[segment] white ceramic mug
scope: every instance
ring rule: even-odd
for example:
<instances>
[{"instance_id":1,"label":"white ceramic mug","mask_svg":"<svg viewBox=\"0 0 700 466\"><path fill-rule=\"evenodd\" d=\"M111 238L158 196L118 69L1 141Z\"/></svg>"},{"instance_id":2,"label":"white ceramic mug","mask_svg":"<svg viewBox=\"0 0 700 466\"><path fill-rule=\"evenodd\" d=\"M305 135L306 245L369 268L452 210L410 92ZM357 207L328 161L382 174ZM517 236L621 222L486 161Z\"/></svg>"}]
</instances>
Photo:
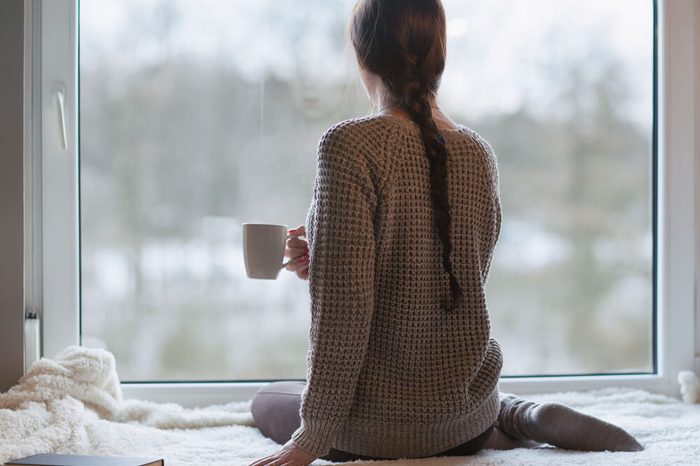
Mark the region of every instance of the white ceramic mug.
<instances>
[{"instance_id":1,"label":"white ceramic mug","mask_svg":"<svg viewBox=\"0 0 700 466\"><path fill-rule=\"evenodd\" d=\"M243 223L243 244L246 273L249 278L258 279L276 279L280 270L292 261L283 262L287 239L293 237L287 234L288 229L287 225L250 223Z\"/></svg>"}]
</instances>

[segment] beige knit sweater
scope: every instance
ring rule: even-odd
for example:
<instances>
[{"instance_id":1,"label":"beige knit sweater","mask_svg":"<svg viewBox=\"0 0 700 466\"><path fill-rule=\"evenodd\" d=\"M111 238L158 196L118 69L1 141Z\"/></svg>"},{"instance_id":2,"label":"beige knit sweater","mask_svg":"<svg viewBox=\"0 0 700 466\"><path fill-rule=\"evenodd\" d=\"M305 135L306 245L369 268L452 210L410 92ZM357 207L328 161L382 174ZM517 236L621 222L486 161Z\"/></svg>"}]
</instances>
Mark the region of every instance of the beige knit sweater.
<instances>
[{"instance_id":1,"label":"beige knit sweater","mask_svg":"<svg viewBox=\"0 0 700 466\"><path fill-rule=\"evenodd\" d=\"M296 445L317 456L324 456L331 447L352 453L390 458L427 456L449 449L477 436L495 422L499 408L497 383L502 365L502 355L498 343L491 336L484 288L501 221L496 160L490 145L467 126L443 132L448 150L448 183L452 217L453 264L456 278L464 289L465 303L452 313L445 313L440 304L449 297L449 279L441 263L441 251L430 197L428 163L417 124L391 115L376 115L340 122L326 131L319 142L317 168L313 197L306 221L309 250L309 281L311 300L310 346L307 356L307 384L302 395L301 425L291 438Z\"/></svg>"}]
</instances>

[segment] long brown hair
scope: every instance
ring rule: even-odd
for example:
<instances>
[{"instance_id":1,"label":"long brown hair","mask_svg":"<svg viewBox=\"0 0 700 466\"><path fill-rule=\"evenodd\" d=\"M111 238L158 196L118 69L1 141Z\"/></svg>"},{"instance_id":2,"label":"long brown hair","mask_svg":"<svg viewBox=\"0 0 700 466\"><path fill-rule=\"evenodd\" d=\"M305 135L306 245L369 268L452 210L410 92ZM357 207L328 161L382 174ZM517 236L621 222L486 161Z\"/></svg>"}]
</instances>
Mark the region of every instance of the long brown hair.
<instances>
[{"instance_id":1,"label":"long brown hair","mask_svg":"<svg viewBox=\"0 0 700 466\"><path fill-rule=\"evenodd\" d=\"M433 118L431 102L436 96L445 64L446 40L445 13L440 0L360 0L355 6L350 24L350 36L360 67L379 76L390 94L394 104L407 113L420 128L429 165L431 197L438 233L442 246L442 264L449 277L452 302L447 311L459 307L463 299L462 289L456 279L450 259L452 244L450 236L451 217L448 197L447 174L447 151L444 138L440 133Z\"/></svg>"}]
</instances>

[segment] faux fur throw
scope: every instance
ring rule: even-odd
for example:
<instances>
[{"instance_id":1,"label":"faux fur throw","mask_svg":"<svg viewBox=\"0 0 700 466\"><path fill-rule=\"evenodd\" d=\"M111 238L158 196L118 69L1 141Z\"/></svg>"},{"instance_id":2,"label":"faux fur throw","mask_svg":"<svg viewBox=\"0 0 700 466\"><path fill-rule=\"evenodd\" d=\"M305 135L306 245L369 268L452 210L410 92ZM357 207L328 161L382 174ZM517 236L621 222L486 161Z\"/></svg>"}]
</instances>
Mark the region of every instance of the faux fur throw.
<instances>
[{"instance_id":1,"label":"faux fur throw","mask_svg":"<svg viewBox=\"0 0 700 466\"><path fill-rule=\"evenodd\" d=\"M164 429L191 429L235 425L254 426L249 408L250 402L233 403L222 406L214 406L203 409L187 409L175 404L160 404L144 401L123 399L113 355L103 350L72 346L63 351L54 359L41 359L7 392L0 395L0 465L10 459L41 453L60 451L65 452L65 447L69 445L73 453L90 453L95 450L96 430L105 427L98 424L100 420L121 423L132 423Z\"/></svg>"},{"instance_id":2,"label":"faux fur throw","mask_svg":"<svg viewBox=\"0 0 700 466\"><path fill-rule=\"evenodd\" d=\"M206 465L243 466L278 450L281 446L262 435L254 425L250 412L250 401L192 410L173 405L123 399L112 355L105 351L72 346L52 360L42 359L9 391L0 395L0 464L15 458L46 452L97 455L109 455L165 458L167 466ZM401 466L508 466L521 465L534 466L603 464L609 466L637 464L646 466L697 465L700 457L700 405L686 404L675 398L635 389L611 387L592 391L527 395L532 401L558 401L621 426L634 435L645 447L644 451L635 453L577 452L552 448L518 449L505 451L483 450L476 456L390 461L358 461L352 465ZM332 464L317 459L313 466ZM687 376L690 385L696 379Z\"/></svg>"},{"instance_id":3,"label":"faux fur throw","mask_svg":"<svg viewBox=\"0 0 700 466\"><path fill-rule=\"evenodd\" d=\"M693 371L681 371L678 376L678 381L680 385L681 393L683 401L689 404L700 403L700 379Z\"/></svg>"}]
</instances>

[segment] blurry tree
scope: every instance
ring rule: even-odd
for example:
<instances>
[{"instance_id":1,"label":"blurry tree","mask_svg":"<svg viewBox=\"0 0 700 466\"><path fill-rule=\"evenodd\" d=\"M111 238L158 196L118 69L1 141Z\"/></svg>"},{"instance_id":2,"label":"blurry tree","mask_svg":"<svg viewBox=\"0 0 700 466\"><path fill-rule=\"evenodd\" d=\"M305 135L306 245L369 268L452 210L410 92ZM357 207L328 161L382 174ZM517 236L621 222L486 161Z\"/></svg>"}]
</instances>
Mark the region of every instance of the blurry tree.
<instances>
[{"instance_id":1,"label":"blurry tree","mask_svg":"<svg viewBox=\"0 0 700 466\"><path fill-rule=\"evenodd\" d=\"M492 315L532 313L537 326L563 335L569 354L575 356L574 366L593 372L604 372L610 367L631 371L650 370L649 360L651 313L640 312L624 324L629 326L623 331L610 332L605 329L613 322L606 318L618 311L605 307L606 299L631 274L641 278L644 309L651 309L650 271L648 258L638 254L649 230L650 141L648 135L629 122L619 109L625 105L627 97L615 59L602 56L597 59L606 65L588 81L582 81L584 62L574 62L558 81L559 87L554 90L559 115L534 117L526 108L512 115L498 115L476 125L492 143L499 158L506 235L510 221L534 222L564 244L566 253L562 257L536 269L493 266L490 292ZM516 296L535 295L533 308L520 308L517 298L501 306L501 293ZM516 335L505 340L510 351L535 342L533 334ZM548 352L561 352L560 338L542 342ZM602 253L611 242L616 250L607 257ZM520 373L531 369L508 366L509 372Z\"/></svg>"},{"instance_id":2,"label":"blurry tree","mask_svg":"<svg viewBox=\"0 0 700 466\"><path fill-rule=\"evenodd\" d=\"M370 106L347 60L344 24L349 12L332 2L317 1L256 3L269 20L240 54L266 52L259 71L239 57L203 57L179 49L176 42L184 21L177 2L160 1L149 6L129 4L131 28L117 35L121 51L147 56L138 61L100 52L86 39L81 44L81 203L83 303L83 335L114 351L125 379L196 379L304 377L308 324L306 284L288 276L273 283L257 283L243 278L238 236L223 227L216 240L206 237L204 225L215 217L227 225L264 219L294 225L303 222L311 195L317 141L323 130L339 120L366 114ZM489 301L495 335L505 347L507 374L650 370L651 329L650 260L647 252L650 232L650 142L648 129L632 122L626 106L630 98L617 57L607 54L603 43L594 55L542 63L539 70L550 75L552 103L544 110L525 103L514 112L472 116L466 108L450 116L476 130L494 146L499 162L504 224L489 283ZM532 244L533 237L543 243L542 251L526 251L517 244Z\"/></svg>"}]
</instances>

